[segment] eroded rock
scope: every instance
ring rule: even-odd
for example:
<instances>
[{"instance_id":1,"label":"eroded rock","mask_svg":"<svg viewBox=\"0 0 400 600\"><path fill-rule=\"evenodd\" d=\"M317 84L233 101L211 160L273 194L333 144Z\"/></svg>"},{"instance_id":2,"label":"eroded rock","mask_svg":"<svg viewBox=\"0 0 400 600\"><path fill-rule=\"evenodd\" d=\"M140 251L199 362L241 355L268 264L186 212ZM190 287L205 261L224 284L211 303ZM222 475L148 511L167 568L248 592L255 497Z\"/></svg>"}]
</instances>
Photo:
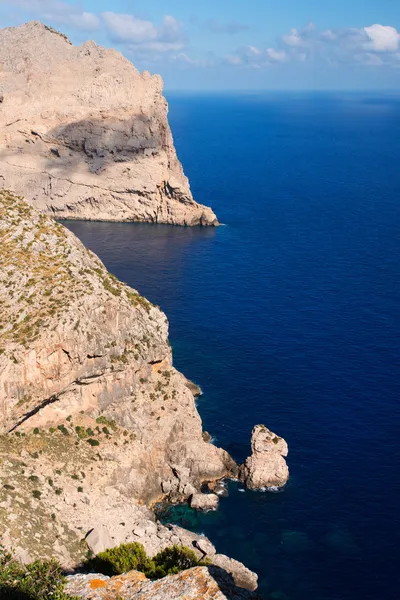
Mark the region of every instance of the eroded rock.
<instances>
[{"instance_id":1,"label":"eroded rock","mask_svg":"<svg viewBox=\"0 0 400 600\"><path fill-rule=\"evenodd\" d=\"M245 461L240 470L240 477L245 484L249 489L278 488L283 486L287 483L289 476L289 470L285 458L288 453L288 447L286 441L272 432L263 425L258 425L253 428L251 443L252 455Z\"/></svg>"}]
</instances>

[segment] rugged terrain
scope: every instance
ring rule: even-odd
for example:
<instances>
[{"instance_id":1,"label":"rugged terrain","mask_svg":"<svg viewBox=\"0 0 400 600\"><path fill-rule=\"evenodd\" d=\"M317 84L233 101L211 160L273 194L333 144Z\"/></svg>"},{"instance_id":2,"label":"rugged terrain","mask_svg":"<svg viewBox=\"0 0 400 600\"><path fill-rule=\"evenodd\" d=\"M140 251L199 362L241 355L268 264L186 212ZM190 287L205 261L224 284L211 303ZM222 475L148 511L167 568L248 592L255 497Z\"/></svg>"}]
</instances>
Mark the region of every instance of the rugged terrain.
<instances>
[{"instance_id":1,"label":"rugged terrain","mask_svg":"<svg viewBox=\"0 0 400 600\"><path fill-rule=\"evenodd\" d=\"M0 443L2 478L6 483L0 493L7 496L0 505L4 512L0 521L3 528L7 522L26 531L25 522L8 510L17 502L18 491L28 485L31 502L20 502L20 509L38 516L49 495L48 509L55 513L60 500L62 517L69 526L76 523L76 531L83 531L86 516L92 515L94 522L106 524L118 543L131 533L137 506L122 508L128 499L149 505L166 495L187 498L198 489L201 481L217 479L236 471L236 465L226 452L203 440L202 426L190 383L173 367L166 316L136 292L110 275L99 259L84 247L72 233L8 192L0 192L0 327L0 427L3 433ZM78 501L77 521L68 512ZM130 530L125 530L121 522L129 521Z\"/></svg>"},{"instance_id":2,"label":"rugged terrain","mask_svg":"<svg viewBox=\"0 0 400 600\"><path fill-rule=\"evenodd\" d=\"M162 92L162 78L147 72L140 74L133 64L116 51L103 48L90 41L79 47L73 46L66 37L38 22L31 22L19 27L0 30L0 187L13 190L38 209L59 218L120 221L142 221L183 225L217 225L217 219L212 210L195 202L177 156L167 118L168 107Z\"/></svg>"},{"instance_id":3,"label":"rugged terrain","mask_svg":"<svg viewBox=\"0 0 400 600\"><path fill-rule=\"evenodd\" d=\"M231 574L236 585L251 590L257 588L257 576L240 563L218 553L208 539L177 527L157 522L151 508L157 500L191 500L192 506L215 509L218 502L217 494L201 494L201 483L239 475L239 469L228 453L212 444L202 425L195 403L196 387L174 368L168 337L168 322L161 310L109 273L101 261L67 229L10 192L0 192L0 544L14 549L17 557L25 562L38 558L57 557L64 567L72 568L81 562L89 550L95 554L128 541L141 541L150 557L172 544L193 548L199 558L207 557L215 567ZM282 456L287 449L283 441L264 428L257 427L257 444L253 432L252 457L241 470L244 479L256 483L275 473L278 459L280 472L287 477Z\"/></svg>"}]
</instances>

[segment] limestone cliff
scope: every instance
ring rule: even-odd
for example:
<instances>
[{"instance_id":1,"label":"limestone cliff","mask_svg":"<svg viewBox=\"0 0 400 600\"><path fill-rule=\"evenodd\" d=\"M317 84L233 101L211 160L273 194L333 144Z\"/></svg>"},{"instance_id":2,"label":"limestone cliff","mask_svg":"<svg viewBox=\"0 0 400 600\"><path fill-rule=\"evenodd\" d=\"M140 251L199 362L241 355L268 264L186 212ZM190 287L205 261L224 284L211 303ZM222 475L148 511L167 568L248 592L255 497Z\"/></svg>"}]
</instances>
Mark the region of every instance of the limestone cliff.
<instances>
[{"instance_id":1,"label":"limestone cliff","mask_svg":"<svg viewBox=\"0 0 400 600\"><path fill-rule=\"evenodd\" d=\"M120 221L142 221L183 225L217 225L217 220L213 210L194 202L189 185L176 154L167 118L167 104L162 94L162 79L145 72L141 75L130 61L114 50L107 50L90 41L79 47L73 46L66 37L37 22L31 22L19 27L0 30L0 186L24 196L28 202L40 210L59 218Z\"/></svg>"}]
</instances>

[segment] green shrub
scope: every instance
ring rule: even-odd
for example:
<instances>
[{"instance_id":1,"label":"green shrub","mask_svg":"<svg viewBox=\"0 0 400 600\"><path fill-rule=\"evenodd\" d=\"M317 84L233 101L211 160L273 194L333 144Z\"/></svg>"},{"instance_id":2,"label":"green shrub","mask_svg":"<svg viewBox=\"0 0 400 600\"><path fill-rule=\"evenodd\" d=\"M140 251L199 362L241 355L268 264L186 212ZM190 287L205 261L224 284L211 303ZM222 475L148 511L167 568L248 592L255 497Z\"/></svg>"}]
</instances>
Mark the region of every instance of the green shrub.
<instances>
[{"instance_id":1,"label":"green shrub","mask_svg":"<svg viewBox=\"0 0 400 600\"><path fill-rule=\"evenodd\" d=\"M61 568L58 562L54 560L47 561L41 560L36 561L28 565L22 565L8 552L4 548L0 546L0 598L12 600L67 600L67 596L63 592L65 581Z\"/></svg>"},{"instance_id":2,"label":"green shrub","mask_svg":"<svg viewBox=\"0 0 400 600\"><path fill-rule=\"evenodd\" d=\"M112 549L108 549L100 553L96 556L88 560L86 566L91 570L110 576L122 574L131 570L137 570L145 573L154 567L151 560L147 556L145 551L143 545L137 542L134 542L121 545Z\"/></svg>"},{"instance_id":3,"label":"green shrub","mask_svg":"<svg viewBox=\"0 0 400 600\"><path fill-rule=\"evenodd\" d=\"M161 578L171 574L176 574L183 570L189 569L198 566L202 566L206 564L204 561L199 561L194 551L182 546L175 545L165 549L160 552L152 559L155 564L155 569L154 573L149 573L147 577L155 579Z\"/></svg>"},{"instance_id":4,"label":"green shrub","mask_svg":"<svg viewBox=\"0 0 400 600\"><path fill-rule=\"evenodd\" d=\"M99 441L91 438L86 441L92 446L98 446L100 445Z\"/></svg>"},{"instance_id":5,"label":"green shrub","mask_svg":"<svg viewBox=\"0 0 400 600\"><path fill-rule=\"evenodd\" d=\"M88 570L98 572L110 576L119 575L132 570L142 571L149 579L159 579L168 575L178 573L183 570L189 569L196 566L203 566L209 563L203 561L199 561L194 551L182 546L175 545L160 552L152 559L148 557L142 544L135 542L121 545L112 549L109 549L88 560L85 565Z\"/></svg>"},{"instance_id":6,"label":"green shrub","mask_svg":"<svg viewBox=\"0 0 400 600\"><path fill-rule=\"evenodd\" d=\"M66 429L65 425L62 424L57 427L57 428L62 434L68 436L69 434L68 430Z\"/></svg>"}]
</instances>

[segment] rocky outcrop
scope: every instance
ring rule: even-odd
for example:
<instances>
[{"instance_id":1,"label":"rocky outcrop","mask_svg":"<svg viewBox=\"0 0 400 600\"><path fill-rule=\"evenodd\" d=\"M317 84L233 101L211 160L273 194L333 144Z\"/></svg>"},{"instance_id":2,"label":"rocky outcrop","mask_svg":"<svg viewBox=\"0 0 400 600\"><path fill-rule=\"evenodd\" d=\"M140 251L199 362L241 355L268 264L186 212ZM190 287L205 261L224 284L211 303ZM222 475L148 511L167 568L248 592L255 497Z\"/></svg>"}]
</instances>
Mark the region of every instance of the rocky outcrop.
<instances>
[{"instance_id":1,"label":"rocky outcrop","mask_svg":"<svg viewBox=\"0 0 400 600\"><path fill-rule=\"evenodd\" d=\"M144 507L167 495L184 500L200 489L200 482L217 479L235 472L237 466L226 452L203 440L202 424L186 379L173 367L166 316L135 291L114 278L95 255L86 249L72 233L10 193L0 191L0 428L0 479L5 484L0 490L0 535L14 547L24 549L32 557L55 556L68 565L85 550L79 542L89 531L101 525L108 533L106 545L136 540L145 542L149 552L179 541L172 531L155 524L153 514ZM47 529L39 524L53 521L55 528Z\"/></svg>"},{"instance_id":2,"label":"rocky outcrop","mask_svg":"<svg viewBox=\"0 0 400 600\"><path fill-rule=\"evenodd\" d=\"M14 191L40 210L59 218L119 221L140 221L186 225L217 225L217 219L212 210L195 202L191 194L188 181L177 158L167 118L167 104L162 94L162 79L147 72L140 74L130 61L114 50L108 50L88 41L80 47L73 46L66 37L36 21L19 27L0 30L0 186Z\"/></svg>"},{"instance_id":3,"label":"rocky outcrop","mask_svg":"<svg viewBox=\"0 0 400 600\"><path fill-rule=\"evenodd\" d=\"M240 470L240 477L249 489L254 489L277 488L282 487L286 484L289 477L289 472L287 464L284 457L288 455L288 447L286 441L272 432L263 425L258 425L253 428L251 443L252 454L246 461Z\"/></svg>"},{"instance_id":4,"label":"rocky outcrop","mask_svg":"<svg viewBox=\"0 0 400 600\"><path fill-rule=\"evenodd\" d=\"M259 596L251 592L236 586L233 580L223 569L216 567L196 567L172 576L168 576L158 581L149 581L141 572L133 571L123 575L111 578L101 575L78 575L67 578L66 594L87 600L115 600L119 598L123 600L169 600L173 599L198 600L260 600Z\"/></svg>"}]
</instances>

